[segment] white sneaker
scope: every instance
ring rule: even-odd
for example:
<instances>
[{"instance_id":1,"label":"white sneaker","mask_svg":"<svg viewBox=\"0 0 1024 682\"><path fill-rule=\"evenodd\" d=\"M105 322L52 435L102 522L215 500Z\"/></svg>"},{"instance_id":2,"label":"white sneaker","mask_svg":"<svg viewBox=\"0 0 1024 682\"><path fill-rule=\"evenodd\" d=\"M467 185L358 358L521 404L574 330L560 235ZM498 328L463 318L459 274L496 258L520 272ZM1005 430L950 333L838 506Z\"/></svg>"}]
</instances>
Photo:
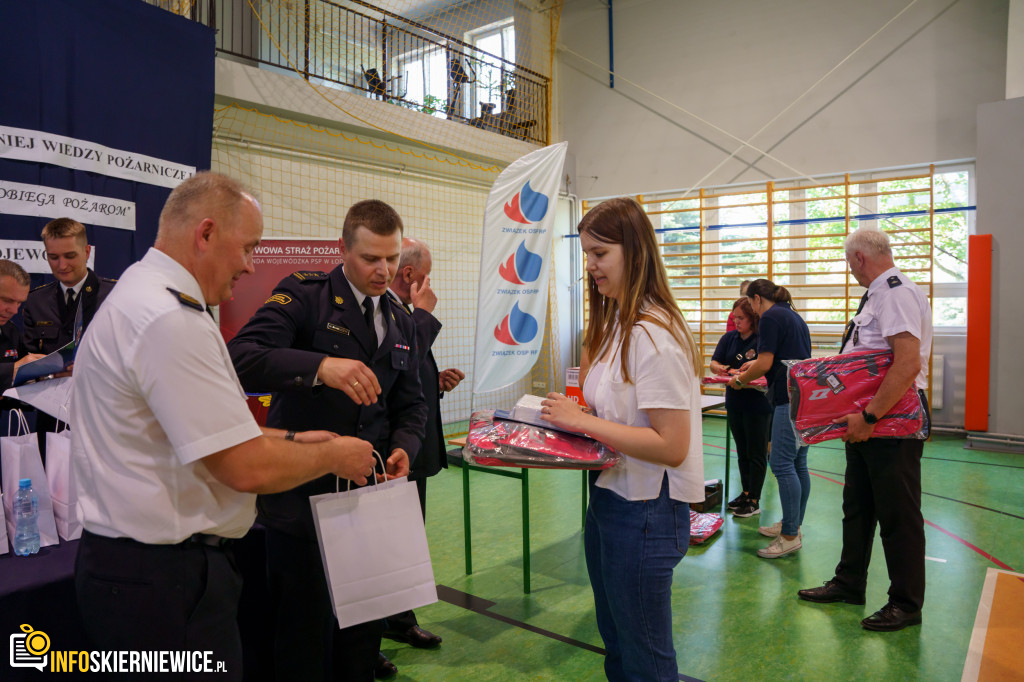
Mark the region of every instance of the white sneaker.
<instances>
[{"instance_id":1,"label":"white sneaker","mask_svg":"<svg viewBox=\"0 0 1024 682\"><path fill-rule=\"evenodd\" d=\"M767 537L778 537L781 533L782 522L778 521L770 526L759 527L758 529L759 533ZM798 537L802 539L802 529L798 529Z\"/></svg>"},{"instance_id":2,"label":"white sneaker","mask_svg":"<svg viewBox=\"0 0 1024 682\"><path fill-rule=\"evenodd\" d=\"M801 538L798 536L792 540L787 540L780 534L766 547L757 551L758 556L763 558L774 559L796 551L802 547Z\"/></svg>"}]
</instances>

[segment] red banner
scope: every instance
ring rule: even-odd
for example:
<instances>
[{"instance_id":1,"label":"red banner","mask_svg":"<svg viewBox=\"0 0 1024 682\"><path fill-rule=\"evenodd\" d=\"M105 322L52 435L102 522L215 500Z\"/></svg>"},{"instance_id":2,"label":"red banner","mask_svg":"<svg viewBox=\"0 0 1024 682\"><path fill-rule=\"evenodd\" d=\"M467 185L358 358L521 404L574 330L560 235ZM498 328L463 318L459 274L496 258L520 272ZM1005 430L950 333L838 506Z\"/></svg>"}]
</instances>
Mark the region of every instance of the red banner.
<instances>
[{"instance_id":1,"label":"red banner","mask_svg":"<svg viewBox=\"0 0 1024 682\"><path fill-rule=\"evenodd\" d=\"M331 272L341 261L340 249L338 240L295 239L266 239L258 246L253 257L255 274L241 277L233 291L232 299L221 304L219 309L221 333L226 341L230 340L269 297L276 284L292 273L301 270Z\"/></svg>"}]
</instances>

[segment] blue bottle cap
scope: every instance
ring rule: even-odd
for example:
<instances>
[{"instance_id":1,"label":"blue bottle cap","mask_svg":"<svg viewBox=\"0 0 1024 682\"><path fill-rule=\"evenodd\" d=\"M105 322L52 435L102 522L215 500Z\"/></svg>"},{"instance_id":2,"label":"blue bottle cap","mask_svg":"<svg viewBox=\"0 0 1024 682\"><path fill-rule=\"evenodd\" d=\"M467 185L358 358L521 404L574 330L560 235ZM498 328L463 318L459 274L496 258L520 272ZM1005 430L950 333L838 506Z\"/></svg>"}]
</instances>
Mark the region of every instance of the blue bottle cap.
<instances>
[{"instance_id":1,"label":"blue bottle cap","mask_svg":"<svg viewBox=\"0 0 1024 682\"><path fill-rule=\"evenodd\" d=\"M19 480L19 489L26 489L31 487L31 478L23 478Z\"/></svg>"}]
</instances>

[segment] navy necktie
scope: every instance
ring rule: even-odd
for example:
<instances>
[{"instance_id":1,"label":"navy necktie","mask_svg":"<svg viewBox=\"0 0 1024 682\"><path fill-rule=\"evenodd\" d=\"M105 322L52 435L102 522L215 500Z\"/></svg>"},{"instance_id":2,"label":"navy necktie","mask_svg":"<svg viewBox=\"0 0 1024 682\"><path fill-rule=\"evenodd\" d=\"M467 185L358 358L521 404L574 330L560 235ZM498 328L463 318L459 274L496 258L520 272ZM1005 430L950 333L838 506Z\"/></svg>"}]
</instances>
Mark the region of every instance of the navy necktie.
<instances>
[{"instance_id":1,"label":"navy necktie","mask_svg":"<svg viewBox=\"0 0 1024 682\"><path fill-rule=\"evenodd\" d=\"M849 340L854 330L855 325L853 319L851 319L847 326L843 336L840 351L844 348ZM866 291L861 299L855 315L860 314L868 298L868 294Z\"/></svg>"},{"instance_id":2,"label":"navy necktie","mask_svg":"<svg viewBox=\"0 0 1024 682\"><path fill-rule=\"evenodd\" d=\"M373 336L375 340L377 336L373 318L373 300L368 296L364 298L363 304L364 314L364 319Z\"/></svg>"}]
</instances>

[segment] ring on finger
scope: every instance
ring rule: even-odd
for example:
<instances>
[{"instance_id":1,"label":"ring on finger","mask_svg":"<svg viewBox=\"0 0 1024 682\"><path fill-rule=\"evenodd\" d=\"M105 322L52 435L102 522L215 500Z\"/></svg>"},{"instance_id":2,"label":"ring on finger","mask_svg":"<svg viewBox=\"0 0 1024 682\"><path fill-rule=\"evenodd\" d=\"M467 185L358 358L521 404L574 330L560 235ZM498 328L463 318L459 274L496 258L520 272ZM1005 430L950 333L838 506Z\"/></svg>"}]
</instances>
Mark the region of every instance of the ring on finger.
<instances>
[{"instance_id":1,"label":"ring on finger","mask_svg":"<svg viewBox=\"0 0 1024 682\"><path fill-rule=\"evenodd\" d=\"M353 381L352 386L356 388L360 386L360 382L357 381Z\"/></svg>"}]
</instances>

